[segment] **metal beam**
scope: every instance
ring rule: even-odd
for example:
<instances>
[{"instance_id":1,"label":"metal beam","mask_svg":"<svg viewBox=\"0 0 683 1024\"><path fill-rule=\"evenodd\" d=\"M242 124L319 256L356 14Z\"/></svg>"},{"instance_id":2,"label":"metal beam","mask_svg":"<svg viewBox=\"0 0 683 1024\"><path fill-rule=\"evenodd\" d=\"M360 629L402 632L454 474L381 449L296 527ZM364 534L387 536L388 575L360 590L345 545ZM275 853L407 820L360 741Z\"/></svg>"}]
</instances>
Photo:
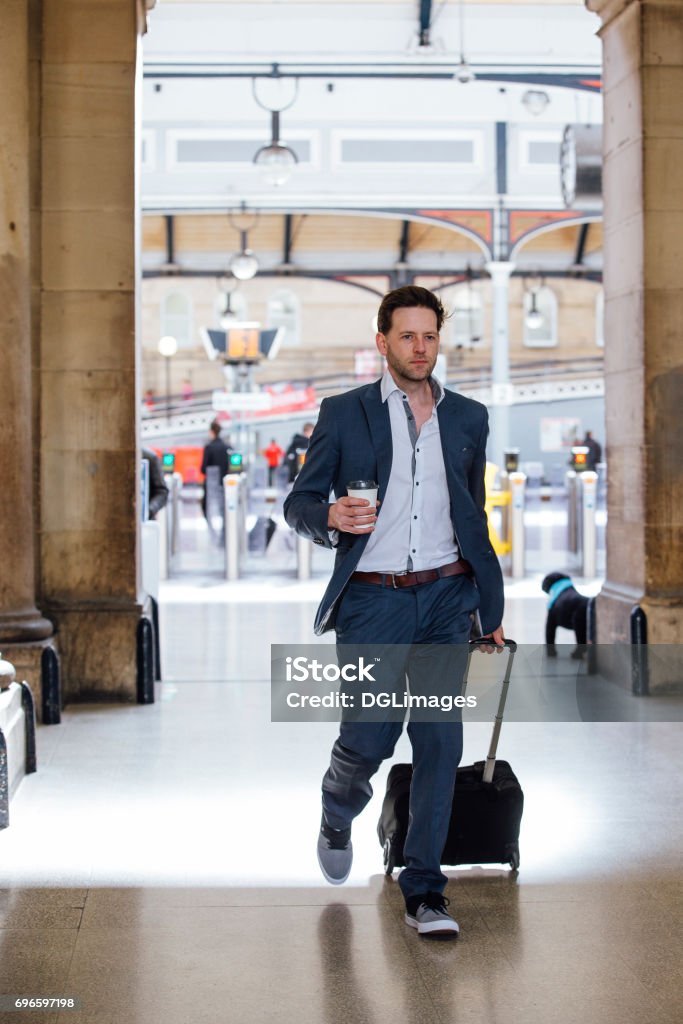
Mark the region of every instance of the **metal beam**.
<instances>
[{"instance_id":1,"label":"metal beam","mask_svg":"<svg viewBox=\"0 0 683 1024\"><path fill-rule=\"evenodd\" d=\"M419 79L453 81L453 64L431 62L427 64L412 64L407 68L394 64L383 64L364 65L344 63L324 64L309 63L278 67L277 77L284 78L364 79L409 80ZM479 81L490 81L564 88L593 93L601 92L601 68L587 68L581 72L559 66L553 71L538 72L535 65L520 70L518 64L474 65L473 69ZM271 65L252 63L244 65L237 62L227 65L183 66L172 63L151 62L143 71L143 78L154 80L182 78L192 79L272 78Z\"/></svg>"},{"instance_id":2,"label":"metal beam","mask_svg":"<svg viewBox=\"0 0 683 1024\"><path fill-rule=\"evenodd\" d=\"M430 34L432 7L432 0L419 0L419 40L420 46L428 46L430 43Z\"/></svg>"},{"instance_id":3,"label":"metal beam","mask_svg":"<svg viewBox=\"0 0 683 1024\"><path fill-rule=\"evenodd\" d=\"M174 226L174 215L165 215L166 243L166 261L167 265L171 266L175 264Z\"/></svg>"},{"instance_id":4,"label":"metal beam","mask_svg":"<svg viewBox=\"0 0 683 1024\"><path fill-rule=\"evenodd\" d=\"M398 262L402 264L406 263L409 251L410 221L404 220L402 224L399 247L399 253Z\"/></svg>"},{"instance_id":5,"label":"metal beam","mask_svg":"<svg viewBox=\"0 0 683 1024\"><path fill-rule=\"evenodd\" d=\"M359 267L322 271L308 270L299 268L284 270L276 268L269 270L260 270L258 276L263 278L284 277L312 278L336 281L373 291L374 290L345 278L388 278L392 272L375 268ZM176 268L170 276L168 270L161 267L142 270L142 279L152 279L173 276L181 278L219 278L227 276L224 265L200 270ZM430 277L443 278L444 274L443 268L422 267L408 272L411 280L421 277ZM539 271L543 278L575 279L576 274L568 270L543 270ZM581 275L582 280L602 282L602 272L598 270L585 270ZM453 278L441 284L435 289L466 280L467 271L454 274ZM472 279L488 279L488 273L484 270L472 269ZM529 277L529 270L513 271L511 276L515 278Z\"/></svg>"},{"instance_id":6,"label":"metal beam","mask_svg":"<svg viewBox=\"0 0 683 1024\"><path fill-rule=\"evenodd\" d=\"M590 222L585 222L580 225L579 235L577 241L574 262L574 267L579 267L583 265L589 231L591 226Z\"/></svg>"},{"instance_id":7,"label":"metal beam","mask_svg":"<svg viewBox=\"0 0 683 1024\"><path fill-rule=\"evenodd\" d=\"M506 195L508 186L507 183L507 123L503 122L496 122L496 163L497 191L499 196Z\"/></svg>"},{"instance_id":8,"label":"metal beam","mask_svg":"<svg viewBox=\"0 0 683 1024\"><path fill-rule=\"evenodd\" d=\"M286 214L284 218L283 256L283 264L288 265L291 263L292 246L292 214Z\"/></svg>"}]
</instances>

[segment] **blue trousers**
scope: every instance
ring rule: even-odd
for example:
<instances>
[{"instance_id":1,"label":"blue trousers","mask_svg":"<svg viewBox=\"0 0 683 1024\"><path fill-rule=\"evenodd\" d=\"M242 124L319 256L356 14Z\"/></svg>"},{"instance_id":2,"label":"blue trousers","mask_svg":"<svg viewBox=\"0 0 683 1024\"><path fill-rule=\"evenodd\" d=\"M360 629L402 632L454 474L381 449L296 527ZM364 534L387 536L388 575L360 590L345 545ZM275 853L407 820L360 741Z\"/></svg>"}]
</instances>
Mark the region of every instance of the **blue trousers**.
<instances>
[{"instance_id":1,"label":"blue trousers","mask_svg":"<svg viewBox=\"0 0 683 1024\"><path fill-rule=\"evenodd\" d=\"M470 637L471 614L479 605L479 593L470 579L463 575L443 578L432 583L398 590L364 583L350 583L338 611L336 629L339 662L347 661L354 646L363 644L381 650L382 671L394 673L393 688L402 690L406 675L411 693L429 692L436 673L455 671L461 674L453 692L459 692L467 651L444 647L441 668L434 656L435 645L465 645ZM419 714L411 713L408 731L413 753L413 776L411 785L409 826L404 849L406 865L398 880L405 898L430 891L442 892L448 880L439 867L451 814L456 771L462 755L462 722L450 715L441 720L419 721ZM391 756L403 727L402 721L343 721L322 786L323 817L332 828L347 828L372 797L371 778L383 760Z\"/></svg>"}]
</instances>

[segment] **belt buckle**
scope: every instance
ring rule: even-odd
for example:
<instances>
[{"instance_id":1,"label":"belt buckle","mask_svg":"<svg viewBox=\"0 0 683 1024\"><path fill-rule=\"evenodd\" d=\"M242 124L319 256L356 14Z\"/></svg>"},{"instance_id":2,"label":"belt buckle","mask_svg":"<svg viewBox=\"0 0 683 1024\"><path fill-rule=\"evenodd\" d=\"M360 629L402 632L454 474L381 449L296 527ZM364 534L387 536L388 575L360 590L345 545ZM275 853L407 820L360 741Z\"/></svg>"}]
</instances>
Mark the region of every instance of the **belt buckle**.
<instances>
[{"instance_id":1,"label":"belt buckle","mask_svg":"<svg viewBox=\"0 0 683 1024\"><path fill-rule=\"evenodd\" d=\"M396 586L395 579L396 577L405 576L409 574L410 570L405 570L399 573L391 573L392 581L392 585L393 589L400 589Z\"/></svg>"}]
</instances>

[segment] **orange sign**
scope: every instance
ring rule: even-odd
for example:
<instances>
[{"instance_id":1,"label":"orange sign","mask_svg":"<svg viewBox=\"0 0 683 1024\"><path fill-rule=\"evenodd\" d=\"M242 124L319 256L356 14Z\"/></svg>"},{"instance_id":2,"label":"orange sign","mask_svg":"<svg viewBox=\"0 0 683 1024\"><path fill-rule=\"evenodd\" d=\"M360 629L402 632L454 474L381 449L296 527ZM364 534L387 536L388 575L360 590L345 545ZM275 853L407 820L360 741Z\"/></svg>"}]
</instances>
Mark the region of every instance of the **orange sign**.
<instances>
[{"instance_id":1,"label":"orange sign","mask_svg":"<svg viewBox=\"0 0 683 1024\"><path fill-rule=\"evenodd\" d=\"M236 328L227 331L227 355L229 359L259 359L259 332L258 328Z\"/></svg>"}]
</instances>

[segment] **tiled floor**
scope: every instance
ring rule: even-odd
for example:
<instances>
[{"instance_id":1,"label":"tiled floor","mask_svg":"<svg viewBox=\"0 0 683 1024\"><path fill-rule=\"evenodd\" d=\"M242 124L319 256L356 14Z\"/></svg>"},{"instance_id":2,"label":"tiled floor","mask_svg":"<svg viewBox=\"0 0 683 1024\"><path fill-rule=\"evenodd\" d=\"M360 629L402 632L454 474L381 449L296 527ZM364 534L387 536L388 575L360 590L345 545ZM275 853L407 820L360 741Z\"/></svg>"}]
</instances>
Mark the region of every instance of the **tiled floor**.
<instances>
[{"instance_id":1,"label":"tiled floor","mask_svg":"<svg viewBox=\"0 0 683 1024\"><path fill-rule=\"evenodd\" d=\"M500 748L521 777L526 797L519 876L497 868L450 871L448 894L462 929L458 943L429 943L404 926L397 882L384 878L375 830L388 764L378 774L372 803L354 828L355 866L346 887L328 887L319 876L314 849L319 813L319 781L336 728L331 724L271 724L269 704L269 642L311 642L311 621L323 577L301 585L284 576L234 584L185 578L164 585L162 609L165 679L154 706L68 707L61 726L39 729L40 772L24 781L12 806L12 826L0 835L0 991L5 994L76 996L81 1011L0 1014L9 1024L80 1021L84 1024L253 1024L260 1021L305 1024L669 1024L680 1021L683 884L681 880L682 816L676 785L683 763L680 723L507 723ZM542 634L543 597L535 580L510 586L506 627L518 640L537 641ZM466 761L481 757L489 728L473 723L466 732ZM395 753L399 761L410 756L405 737Z\"/></svg>"}]
</instances>

